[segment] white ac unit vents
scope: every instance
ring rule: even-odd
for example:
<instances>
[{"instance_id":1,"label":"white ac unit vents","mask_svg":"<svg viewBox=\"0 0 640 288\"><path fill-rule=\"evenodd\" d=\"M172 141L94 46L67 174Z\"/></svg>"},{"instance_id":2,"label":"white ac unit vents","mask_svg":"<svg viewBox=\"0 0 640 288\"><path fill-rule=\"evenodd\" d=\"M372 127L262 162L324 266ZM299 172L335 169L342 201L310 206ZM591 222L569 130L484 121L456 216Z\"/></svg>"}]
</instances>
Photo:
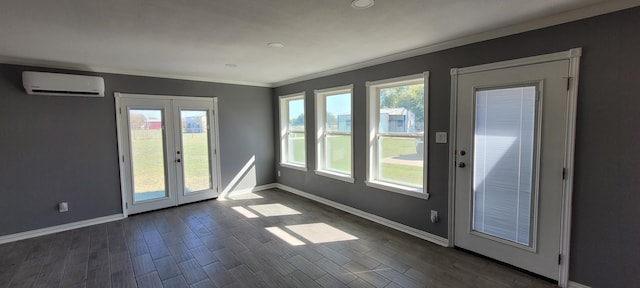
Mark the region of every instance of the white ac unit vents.
<instances>
[{"instance_id":1,"label":"white ac unit vents","mask_svg":"<svg viewBox=\"0 0 640 288\"><path fill-rule=\"evenodd\" d=\"M104 97L105 86L103 77L78 75L55 73L24 71L22 75L24 88L28 94L35 95L68 96L99 97Z\"/></svg>"}]
</instances>

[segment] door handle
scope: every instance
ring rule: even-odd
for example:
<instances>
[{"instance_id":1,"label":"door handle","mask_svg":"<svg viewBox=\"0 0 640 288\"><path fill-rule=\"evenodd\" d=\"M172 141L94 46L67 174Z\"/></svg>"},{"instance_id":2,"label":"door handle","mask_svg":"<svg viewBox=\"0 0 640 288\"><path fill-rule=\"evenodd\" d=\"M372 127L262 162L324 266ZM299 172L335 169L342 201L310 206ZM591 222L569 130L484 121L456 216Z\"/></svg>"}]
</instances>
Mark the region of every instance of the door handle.
<instances>
[{"instance_id":1,"label":"door handle","mask_svg":"<svg viewBox=\"0 0 640 288\"><path fill-rule=\"evenodd\" d=\"M467 166L466 165L464 162L459 162L458 165L459 168L463 168Z\"/></svg>"}]
</instances>

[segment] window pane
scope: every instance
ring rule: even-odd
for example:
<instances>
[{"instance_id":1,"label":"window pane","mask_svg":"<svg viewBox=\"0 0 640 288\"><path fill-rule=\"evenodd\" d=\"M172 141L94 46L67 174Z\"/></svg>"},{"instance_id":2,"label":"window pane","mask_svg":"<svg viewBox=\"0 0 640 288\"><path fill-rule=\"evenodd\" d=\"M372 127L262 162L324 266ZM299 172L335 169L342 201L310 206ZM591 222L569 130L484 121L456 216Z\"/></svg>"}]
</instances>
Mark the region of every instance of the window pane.
<instances>
[{"instance_id":1,"label":"window pane","mask_svg":"<svg viewBox=\"0 0 640 288\"><path fill-rule=\"evenodd\" d=\"M419 188L423 187L423 160L422 153L418 151L424 146L420 145L419 137L380 137L379 144L379 155L378 180L381 180L398 184Z\"/></svg>"},{"instance_id":2,"label":"window pane","mask_svg":"<svg viewBox=\"0 0 640 288\"><path fill-rule=\"evenodd\" d=\"M531 243L531 194L534 185L533 181L535 125L535 96L536 86L480 91L476 92L474 151L474 161L473 230L526 245Z\"/></svg>"},{"instance_id":3,"label":"window pane","mask_svg":"<svg viewBox=\"0 0 640 288\"><path fill-rule=\"evenodd\" d=\"M325 156L326 160L325 169L347 174L351 174L351 135L327 135L326 140L326 149Z\"/></svg>"},{"instance_id":4,"label":"window pane","mask_svg":"<svg viewBox=\"0 0 640 288\"><path fill-rule=\"evenodd\" d=\"M403 133L420 132L424 131L424 84L410 85L379 89L380 102L379 121L379 133Z\"/></svg>"},{"instance_id":5,"label":"window pane","mask_svg":"<svg viewBox=\"0 0 640 288\"><path fill-rule=\"evenodd\" d=\"M331 132L339 131L340 132L351 132L351 93L344 93L346 94L333 95L325 97L326 107L326 124L325 122L326 131Z\"/></svg>"},{"instance_id":6,"label":"window pane","mask_svg":"<svg viewBox=\"0 0 640 288\"><path fill-rule=\"evenodd\" d=\"M182 137L184 185L184 194L208 189L212 189L210 164L209 131L207 128L208 119L206 110L191 111L181 110Z\"/></svg>"},{"instance_id":7,"label":"window pane","mask_svg":"<svg viewBox=\"0 0 640 288\"><path fill-rule=\"evenodd\" d=\"M133 180L134 202L167 197L167 193L165 183L165 149L163 137L163 130L164 122L162 110L156 109L152 110L134 109L130 109L129 114L130 135L133 175Z\"/></svg>"},{"instance_id":8,"label":"window pane","mask_svg":"<svg viewBox=\"0 0 640 288\"><path fill-rule=\"evenodd\" d=\"M294 100L289 100L288 103L289 129L291 131L304 131L304 125L305 121L304 116L304 99L298 99Z\"/></svg>"},{"instance_id":9,"label":"window pane","mask_svg":"<svg viewBox=\"0 0 640 288\"><path fill-rule=\"evenodd\" d=\"M288 162L299 164L305 164L305 133L295 133L291 132L293 133L289 133L288 140Z\"/></svg>"}]
</instances>

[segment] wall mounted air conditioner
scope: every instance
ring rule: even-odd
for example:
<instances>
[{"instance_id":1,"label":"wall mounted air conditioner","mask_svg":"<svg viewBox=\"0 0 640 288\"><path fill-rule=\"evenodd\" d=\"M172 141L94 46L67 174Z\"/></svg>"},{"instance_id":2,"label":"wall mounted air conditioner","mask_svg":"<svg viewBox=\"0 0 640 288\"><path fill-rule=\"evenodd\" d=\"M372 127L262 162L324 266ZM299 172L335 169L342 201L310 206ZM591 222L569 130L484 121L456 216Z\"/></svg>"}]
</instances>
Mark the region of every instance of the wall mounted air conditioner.
<instances>
[{"instance_id":1,"label":"wall mounted air conditioner","mask_svg":"<svg viewBox=\"0 0 640 288\"><path fill-rule=\"evenodd\" d=\"M105 88L104 81L102 77L53 73L24 71L22 75L24 88L28 94L35 95L68 96L100 97L104 97L104 92Z\"/></svg>"}]
</instances>

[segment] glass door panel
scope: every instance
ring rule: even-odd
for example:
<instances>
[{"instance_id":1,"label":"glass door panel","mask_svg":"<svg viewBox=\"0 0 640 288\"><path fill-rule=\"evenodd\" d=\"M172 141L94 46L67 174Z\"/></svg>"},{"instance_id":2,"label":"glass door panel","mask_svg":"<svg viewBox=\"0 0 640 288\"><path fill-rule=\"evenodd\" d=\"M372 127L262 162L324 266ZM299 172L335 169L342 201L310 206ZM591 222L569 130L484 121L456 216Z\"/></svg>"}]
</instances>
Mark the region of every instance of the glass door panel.
<instances>
[{"instance_id":1,"label":"glass door panel","mask_svg":"<svg viewBox=\"0 0 640 288\"><path fill-rule=\"evenodd\" d=\"M475 114L473 176L473 230L486 234L527 246L531 245L532 199L535 190L534 171L536 124L536 86L525 86L523 87L505 88L477 91L475 97Z\"/></svg>"},{"instance_id":2,"label":"glass door panel","mask_svg":"<svg viewBox=\"0 0 640 288\"><path fill-rule=\"evenodd\" d=\"M207 113L207 110L180 110L182 150L183 154L182 158L183 164L184 190L184 195L198 191L207 190L212 188L210 159L210 138L208 125L209 121Z\"/></svg>"},{"instance_id":3,"label":"glass door panel","mask_svg":"<svg viewBox=\"0 0 640 288\"><path fill-rule=\"evenodd\" d=\"M167 197L165 158L166 144L164 140L164 131L165 121L162 109L130 109L128 113L130 132L130 141L133 188L133 197L134 203Z\"/></svg>"},{"instance_id":4,"label":"glass door panel","mask_svg":"<svg viewBox=\"0 0 640 288\"><path fill-rule=\"evenodd\" d=\"M217 163L216 136L212 134L215 129L215 102L208 99L194 99L173 100L174 125L176 132L175 138L176 146L175 157L177 182L178 204L183 204L213 198L218 196L217 184L216 180L217 168L213 163Z\"/></svg>"}]
</instances>

